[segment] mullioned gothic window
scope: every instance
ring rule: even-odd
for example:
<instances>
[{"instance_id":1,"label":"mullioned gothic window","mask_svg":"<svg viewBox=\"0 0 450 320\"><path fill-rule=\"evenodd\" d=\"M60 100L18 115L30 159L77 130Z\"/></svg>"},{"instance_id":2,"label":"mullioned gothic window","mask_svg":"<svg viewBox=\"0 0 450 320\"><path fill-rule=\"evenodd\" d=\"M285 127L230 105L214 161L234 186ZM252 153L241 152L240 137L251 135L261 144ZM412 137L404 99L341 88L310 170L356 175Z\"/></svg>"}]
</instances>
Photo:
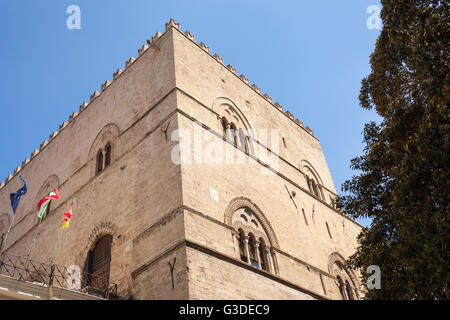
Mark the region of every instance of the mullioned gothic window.
<instances>
[{"instance_id":1,"label":"mullioned gothic window","mask_svg":"<svg viewBox=\"0 0 450 320\"><path fill-rule=\"evenodd\" d=\"M336 253L335 253L330 256L329 263L329 270L331 274L335 276L335 281L339 294L340 298L344 300L355 300L359 299L358 297L357 288L358 286L356 278L351 270L344 266L345 261L343 257Z\"/></svg>"},{"instance_id":2,"label":"mullioned gothic window","mask_svg":"<svg viewBox=\"0 0 450 320\"><path fill-rule=\"evenodd\" d=\"M322 199L322 198L319 185L317 183L313 178L310 178L307 174L306 178L308 186L310 193L311 193L316 197L320 199Z\"/></svg>"},{"instance_id":3,"label":"mullioned gothic window","mask_svg":"<svg viewBox=\"0 0 450 320\"><path fill-rule=\"evenodd\" d=\"M241 109L232 101L230 99L223 97L219 97L214 102L212 108L217 114L218 124L217 130L222 132L224 139L247 154L251 155L255 155L253 150L254 136L251 126Z\"/></svg>"},{"instance_id":4,"label":"mullioned gothic window","mask_svg":"<svg viewBox=\"0 0 450 320\"><path fill-rule=\"evenodd\" d=\"M256 268L258 268L270 272L274 272L274 265L271 266L272 263L275 264L274 258L271 258L271 251L267 243L269 243L268 238L258 218L251 209L245 207L237 209L233 216L233 224L238 230L236 234L239 256L240 260L249 264Z\"/></svg>"},{"instance_id":5,"label":"mullioned gothic window","mask_svg":"<svg viewBox=\"0 0 450 320\"><path fill-rule=\"evenodd\" d=\"M105 147L104 149L100 149L97 154L96 161L96 174L98 174L109 166L111 162L111 156L112 148L110 143L108 143Z\"/></svg>"},{"instance_id":6,"label":"mullioned gothic window","mask_svg":"<svg viewBox=\"0 0 450 320\"><path fill-rule=\"evenodd\" d=\"M250 141L249 137L246 133L242 128L238 128L233 122L229 122L226 117L222 117L222 133L226 140L232 144L236 147L242 150L247 154L251 153Z\"/></svg>"}]
</instances>

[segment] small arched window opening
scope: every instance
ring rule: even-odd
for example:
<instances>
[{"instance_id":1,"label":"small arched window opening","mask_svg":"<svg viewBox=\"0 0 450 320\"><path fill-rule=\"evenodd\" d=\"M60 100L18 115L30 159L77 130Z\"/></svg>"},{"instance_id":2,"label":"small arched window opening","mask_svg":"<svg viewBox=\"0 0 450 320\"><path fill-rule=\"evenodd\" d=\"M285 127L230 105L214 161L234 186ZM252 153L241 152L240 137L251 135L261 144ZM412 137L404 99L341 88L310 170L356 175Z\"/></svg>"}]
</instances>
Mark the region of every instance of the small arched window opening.
<instances>
[{"instance_id":1,"label":"small arched window opening","mask_svg":"<svg viewBox=\"0 0 450 320\"><path fill-rule=\"evenodd\" d=\"M355 298L353 292L353 291L348 281L345 281L345 287L347 295L347 299L350 300L355 300Z\"/></svg>"},{"instance_id":2,"label":"small arched window opening","mask_svg":"<svg viewBox=\"0 0 450 320\"><path fill-rule=\"evenodd\" d=\"M308 176L306 176L306 177L308 188L311 194L312 194L317 198L322 199L321 194L320 187L313 178L311 178Z\"/></svg>"},{"instance_id":3,"label":"small arched window opening","mask_svg":"<svg viewBox=\"0 0 450 320\"><path fill-rule=\"evenodd\" d=\"M105 290L109 287L110 269L111 257L111 253L112 235L105 235L98 240L94 246L93 249L89 250L88 255L86 261L85 269L87 273L86 281L85 285L99 290Z\"/></svg>"},{"instance_id":4,"label":"small arched window opening","mask_svg":"<svg viewBox=\"0 0 450 320\"><path fill-rule=\"evenodd\" d=\"M254 266L255 267L259 268L259 265L257 253L257 249L256 240L253 234L250 234L248 245L249 246L250 264Z\"/></svg>"},{"instance_id":5,"label":"small arched window opening","mask_svg":"<svg viewBox=\"0 0 450 320\"><path fill-rule=\"evenodd\" d=\"M345 288L344 283L341 277L339 276L337 276L338 285L340 294L343 300L346 300Z\"/></svg>"},{"instance_id":6,"label":"small arched window opening","mask_svg":"<svg viewBox=\"0 0 450 320\"><path fill-rule=\"evenodd\" d=\"M98 174L102 171L106 169L111 163L112 153L112 147L111 143L109 143L105 146L104 150L100 149L97 154L96 161L96 174Z\"/></svg>"},{"instance_id":7,"label":"small arched window opening","mask_svg":"<svg viewBox=\"0 0 450 320\"><path fill-rule=\"evenodd\" d=\"M96 174L100 173L103 169L104 159L103 155L103 151L101 150L100 150L97 155L96 164Z\"/></svg>"},{"instance_id":8,"label":"small arched window opening","mask_svg":"<svg viewBox=\"0 0 450 320\"><path fill-rule=\"evenodd\" d=\"M316 183L313 179L312 181L311 179L313 192L316 197L320 198L320 196L317 184Z\"/></svg>"},{"instance_id":9,"label":"small arched window opening","mask_svg":"<svg viewBox=\"0 0 450 320\"><path fill-rule=\"evenodd\" d=\"M227 139L225 140L229 141L229 131L230 127L229 123L225 117L222 117L222 119L221 124L222 122L223 136Z\"/></svg>"},{"instance_id":10,"label":"small arched window opening","mask_svg":"<svg viewBox=\"0 0 450 320\"><path fill-rule=\"evenodd\" d=\"M309 177L309 176L306 175L306 179L308 187L310 193L314 193L313 190L312 185L312 181Z\"/></svg>"},{"instance_id":11,"label":"small arched window opening","mask_svg":"<svg viewBox=\"0 0 450 320\"><path fill-rule=\"evenodd\" d=\"M246 253L246 249L245 234L243 230L241 229L239 229L239 247L240 259L245 262L247 262L248 261Z\"/></svg>"},{"instance_id":12,"label":"small arched window opening","mask_svg":"<svg viewBox=\"0 0 450 320\"><path fill-rule=\"evenodd\" d=\"M229 141L234 144L234 146L238 147L240 146L239 137L239 132L235 124L234 123L230 123L230 133L229 133L231 138Z\"/></svg>"},{"instance_id":13,"label":"small arched window opening","mask_svg":"<svg viewBox=\"0 0 450 320\"><path fill-rule=\"evenodd\" d=\"M265 242L263 238L260 238L259 241L259 248L260 256L261 268L266 271L270 271L269 267L268 256L268 250L266 246Z\"/></svg>"},{"instance_id":14,"label":"small arched window opening","mask_svg":"<svg viewBox=\"0 0 450 320\"><path fill-rule=\"evenodd\" d=\"M110 165L111 159L111 144L108 143L105 149L105 162L104 166L105 168Z\"/></svg>"}]
</instances>

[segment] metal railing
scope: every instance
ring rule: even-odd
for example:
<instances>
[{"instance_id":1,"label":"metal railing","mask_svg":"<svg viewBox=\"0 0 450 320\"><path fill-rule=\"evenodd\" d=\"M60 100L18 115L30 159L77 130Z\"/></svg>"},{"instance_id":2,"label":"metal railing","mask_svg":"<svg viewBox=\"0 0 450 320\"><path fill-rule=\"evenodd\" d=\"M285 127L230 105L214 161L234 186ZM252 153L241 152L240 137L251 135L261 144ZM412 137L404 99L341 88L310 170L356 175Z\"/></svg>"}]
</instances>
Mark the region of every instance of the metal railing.
<instances>
[{"instance_id":1,"label":"metal railing","mask_svg":"<svg viewBox=\"0 0 450 320\"><path fill-rule=\"evenodd\" d=\"M17 280L35 283L46 286L54 286L98 296L106 299L113 300L118 299L117 288L117 284L109 282L109 275L101 274L90 274L85 272L81 272L79 268L67 267L61 265L44 263L32 260L25 257L10 255L3 253L0 256L0 275L5 275Z\"/></svg>"}]
</instances>

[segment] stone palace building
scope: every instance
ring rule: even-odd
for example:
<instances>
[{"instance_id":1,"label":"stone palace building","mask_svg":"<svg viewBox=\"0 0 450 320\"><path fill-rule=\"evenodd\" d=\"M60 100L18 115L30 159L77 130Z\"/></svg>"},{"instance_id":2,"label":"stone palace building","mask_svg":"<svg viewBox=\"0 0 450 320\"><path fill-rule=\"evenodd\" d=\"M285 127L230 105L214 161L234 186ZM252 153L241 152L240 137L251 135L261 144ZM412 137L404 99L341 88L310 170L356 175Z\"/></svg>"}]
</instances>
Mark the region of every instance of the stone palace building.
<instances>
[{"instance_id":1,"label":"stone palace building","mask_svg":"<svg viewBox=\"0 0 450 320\"><path fill-rule=\"evenodd\" d=\"M235 69L187 31L182 32L178 23L172 19L166 24L164 33L157 32L138 52L138 58L132 57L114 73L112 82L107 81L65 122L0 184L0 231L5 255L27 257L35 261L79 268L83 276L73 288L81 290L101 286L94 280L101 277L116 284L119 297L138 299L360 299L363 294L358 272L347 269L343 263L356 249L358 235L363 227L333 208L336 191L320 143L311 130ZM60 189L60 199L52 201L47 213L39 225L36 204L54 188ZM27 180L28 192L21 199L15 217L11 211L10 194L23 186L19 176ZM69 228L63 231L60 222L73 201L73 214Z\"/></svg>"}]
</instances>

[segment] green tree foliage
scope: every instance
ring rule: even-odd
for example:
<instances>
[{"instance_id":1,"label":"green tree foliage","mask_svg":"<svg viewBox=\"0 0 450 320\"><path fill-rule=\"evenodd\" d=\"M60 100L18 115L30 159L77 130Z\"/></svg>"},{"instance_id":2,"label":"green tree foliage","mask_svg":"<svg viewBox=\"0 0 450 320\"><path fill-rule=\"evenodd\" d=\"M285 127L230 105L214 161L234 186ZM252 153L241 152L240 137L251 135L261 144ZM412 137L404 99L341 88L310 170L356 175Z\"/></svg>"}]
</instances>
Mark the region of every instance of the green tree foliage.
<instances>
[{"instance_id":1,"label":"green tree foliage","mask_svg":"<svg viewBox=\"0 0 450 320\"><path fill-rule=\"evenodd\" d=\"M365 125L363 155L352 160L351 168L359 173L343 184L342 189L345 193L337 202L341 210L354 218L367 217L372 219L372 225L358 236L358 250L348 261L350 267L361 269L364 285L369 275L365 273L367 266L378 265L381 269L381 290L367 290L366 299L449 299L449 195L450 191L449 158L449 66L450 14L448 1L428 0L382 0L381 16L383 27L370 58L371 74L363 80L359 97L361 107L365 109L375 109L382 119L379 124L373 122Z\"/></svg>"}]
</instances>

